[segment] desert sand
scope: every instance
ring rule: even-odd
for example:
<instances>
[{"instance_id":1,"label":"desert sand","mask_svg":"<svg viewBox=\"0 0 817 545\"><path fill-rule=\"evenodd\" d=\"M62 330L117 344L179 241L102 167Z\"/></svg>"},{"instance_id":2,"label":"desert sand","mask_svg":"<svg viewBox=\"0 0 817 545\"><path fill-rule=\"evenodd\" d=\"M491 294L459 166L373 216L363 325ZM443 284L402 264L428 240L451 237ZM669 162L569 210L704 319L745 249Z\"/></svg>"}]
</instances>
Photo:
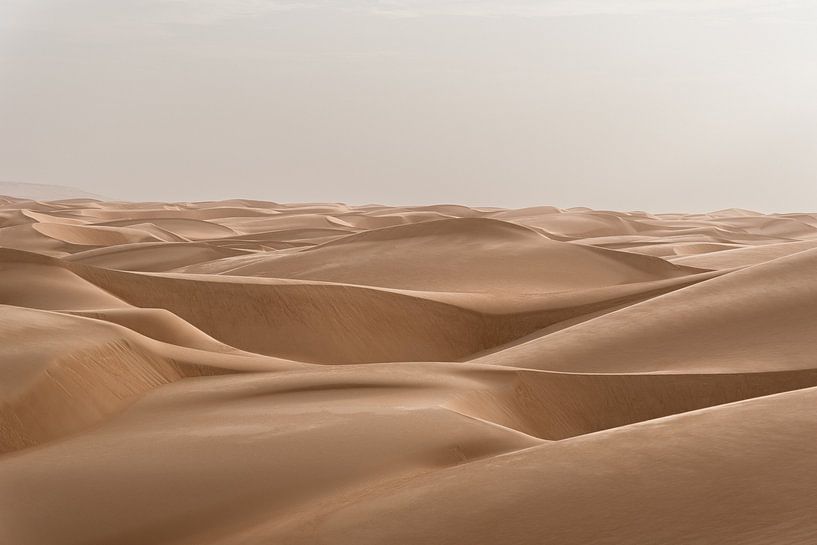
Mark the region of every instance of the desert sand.
<instances>
[{"instance_id":1,"label":"desert sand","mask_svg":"<svg viewBox=\"0 0 817 545\"><path fill-rule=\"evenodd\" d=\"M705 214L659 214L539 207L515 210L448 205L408 207L288 204L243 200L191 203L126 203L81 199L38 201L0 196L0 543L12 545L527 544L814 544L817 535L817 214L763 214L734 208Z\"/></svg>"}]
</instances>

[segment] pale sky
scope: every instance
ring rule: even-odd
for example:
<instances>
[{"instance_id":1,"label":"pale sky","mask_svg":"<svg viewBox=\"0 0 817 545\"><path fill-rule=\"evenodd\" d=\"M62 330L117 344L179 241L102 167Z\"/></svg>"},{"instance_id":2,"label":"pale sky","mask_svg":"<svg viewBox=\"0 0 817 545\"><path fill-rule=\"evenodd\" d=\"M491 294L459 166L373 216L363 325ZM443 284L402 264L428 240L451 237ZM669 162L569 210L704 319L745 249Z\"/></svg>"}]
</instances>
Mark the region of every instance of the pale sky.
<instances>
[{"instance_id":1,"label":"pale sky","mask_svg":"<svg viewBox=\"0 0 817 545\"><path fill-rule=\"evenodd\" d=\"M541 204L629 210L702 211L735 206L767 211L817 211L817 2L810 0L390 0L0 0L0 180L70 185L114 198L136 200L202 200L245 197L281 201L329 201L396 204L455 203L520 207Z\"/></svg>"}]
</instances>

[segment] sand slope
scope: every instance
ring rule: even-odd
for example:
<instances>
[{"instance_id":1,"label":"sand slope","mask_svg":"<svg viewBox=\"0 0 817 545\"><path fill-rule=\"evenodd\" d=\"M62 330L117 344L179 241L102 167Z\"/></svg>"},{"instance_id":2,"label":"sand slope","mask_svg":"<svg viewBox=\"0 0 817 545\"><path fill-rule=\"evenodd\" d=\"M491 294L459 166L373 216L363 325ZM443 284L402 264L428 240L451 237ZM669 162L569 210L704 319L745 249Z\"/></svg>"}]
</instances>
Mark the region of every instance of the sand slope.
<instances>
[{"instance_id":1,"label":"sand slope","mask_svg":"<svg viewBox=\"0 0 817 545\"><path fill-rule=\"evenodd\" d=\"M817 336L817 250L810 250L743 269L648 300L560 331L476 360L485 363L545 369L593 372L750 372L814 367L813 341Z\"/></svg>"},{"instance_id":2,"label":"sand slope","mask_svg":"<svg viewBox=\"0 0 817 545\"><path fill-rule=\"evenodd\" d=\"M560 544L808 544L816 542L817 415L817 214L762 214L737 208L693 215L537 207L515 210L448 205L403 207L249 201L190 203L125 203L83 199L44 201L0 197L0 542L18 545L547 543Z\"/></svg>"}]
</instances>

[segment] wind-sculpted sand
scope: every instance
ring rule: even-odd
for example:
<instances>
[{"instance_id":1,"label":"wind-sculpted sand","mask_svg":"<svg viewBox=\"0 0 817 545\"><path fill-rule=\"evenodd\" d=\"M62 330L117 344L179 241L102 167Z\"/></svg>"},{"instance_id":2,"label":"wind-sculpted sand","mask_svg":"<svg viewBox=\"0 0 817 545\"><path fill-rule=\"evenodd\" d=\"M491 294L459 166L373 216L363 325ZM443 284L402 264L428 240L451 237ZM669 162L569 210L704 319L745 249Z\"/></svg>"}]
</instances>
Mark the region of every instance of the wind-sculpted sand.
<instances>
[{"instance_id":1,"label":"wind-sculpted sand","mask_svg":"<svg viewBox=\"0 0 817 545\"><path fill-rule=\"evenodd\" d=\"M527 544L814 544L817 536L817 214L763 214L735 209L703 214L652 214L541 207L513 210L450 205L407 207L288 204L241 200L199 203L122 203L83 199L43 202L0 197L0 543L12 545Z\"/></svg>"}]
</instances>

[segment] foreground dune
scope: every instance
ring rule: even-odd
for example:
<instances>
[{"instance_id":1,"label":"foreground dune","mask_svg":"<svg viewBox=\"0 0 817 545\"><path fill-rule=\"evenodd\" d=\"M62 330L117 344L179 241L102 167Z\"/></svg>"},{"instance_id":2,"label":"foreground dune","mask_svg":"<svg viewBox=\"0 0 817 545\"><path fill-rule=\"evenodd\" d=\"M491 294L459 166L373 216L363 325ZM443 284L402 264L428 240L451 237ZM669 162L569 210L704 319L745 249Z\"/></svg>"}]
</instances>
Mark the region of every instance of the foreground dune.
<instances>
[{"instance_id":1,"label":"foreground dune","mask_svg":"<svg viewBox=\"0 0 817 545\"><path fill-rule=\"evenodd\" d=\"M31 545L475 543L662 543L807 544L816 542L817 423L817 214L763 214L735 209L692 215L536 207L517 210L477 209L453 205L413 207L282 204L243 200L201 203L120 203L81 199L45 202L0 198L0 543Z\"/></svg>"}]
</instances>

